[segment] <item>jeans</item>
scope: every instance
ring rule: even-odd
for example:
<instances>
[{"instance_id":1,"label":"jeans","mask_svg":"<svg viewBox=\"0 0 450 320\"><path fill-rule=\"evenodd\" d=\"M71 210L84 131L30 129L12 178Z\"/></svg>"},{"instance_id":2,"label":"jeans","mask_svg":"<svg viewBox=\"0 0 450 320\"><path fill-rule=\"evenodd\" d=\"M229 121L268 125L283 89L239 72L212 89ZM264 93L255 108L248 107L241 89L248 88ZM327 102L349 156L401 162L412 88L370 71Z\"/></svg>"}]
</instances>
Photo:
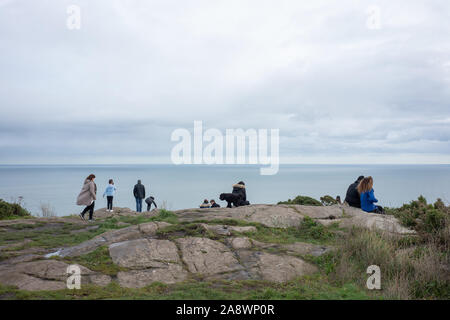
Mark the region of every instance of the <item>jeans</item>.
<instances>
[{"instance_id":1,"label":"jeans","mask_svg":"<svg viewBox=\"0 0 450 320\"><path fill-rule=\"evenodd\" d=\"M136 212L142 212L142 200L144 199L140 198L137 198L136 196L135 200L136 198Z\"/></svg>"},{"instance_id":2,"label":"jeans","mask_svg":"<svg viewBox=\"0 0 450 320\"><path fill-rule=\"evenodd\" d=\"M84 217L85 214L88 210L89 212L89 220L92 220L93 216L94 207L95 205L95 201L91 203L91 205L84 207L86 208L82 211L81 215Z\"/></svg>"},{"instance_id":3,"label":"jeans","mask_svg":"<svg viewBox=\"0 0 450 320\"><path fill-rule=\"evenodd\" d=\"M113 206L113 196L107 196L107 208L108 210L112 210Z\"/></svg>"}]
</instances>

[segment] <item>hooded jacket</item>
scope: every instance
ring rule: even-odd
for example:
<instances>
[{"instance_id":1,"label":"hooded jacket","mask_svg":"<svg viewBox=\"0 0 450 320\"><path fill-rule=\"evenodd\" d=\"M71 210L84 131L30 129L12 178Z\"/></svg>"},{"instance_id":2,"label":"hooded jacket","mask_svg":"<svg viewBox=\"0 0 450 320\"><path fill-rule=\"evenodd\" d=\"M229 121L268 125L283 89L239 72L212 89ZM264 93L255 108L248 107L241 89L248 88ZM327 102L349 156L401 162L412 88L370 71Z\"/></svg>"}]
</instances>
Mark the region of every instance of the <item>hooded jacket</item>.
<instances>
[{"instance_id":1,"label":"hooded jacket","mask_svg":"<svg viewBox=\"0 0 450 320\"><path fill-rule=\"evenodd\" d=\"M76 204L78 205L82 205L87 206L92 204L92 202L96 200L96 185L92 180L86 179L79 194L77 198Z\"/></svg>"},{"instance_id":2,"label":"hooded jacket","mask_svg":"<svg viewBox=\"0 0 450 320\"><path fill-rule=\"evenodd\" d=\"M361 202L360 195L357 189L358 186L360 181L358 180L357 180L349 186L346 195L345 200L350 206L354 207L361 208Z\"/></svg>"},{"instance_id":3,"label":"hooded jacket","mask_svg":"<svg viewBox=\"0 0 450 320\"><path fill-rule=\"evenodd\" d=\"M134 197L137 198L144 199L145 197L145 188L143 184L142 186L141 180L138 180L138 183L134 186L133 193Z\"/></svg>"},{"instance_id":4,"label":"hooded jacket","mask_svg":"<svg viewBox=\"0 0 450 320\"><path fill-rule=\"evenodd\" d=\"M238 183L233 185L232 195L233 194L240 196L240 197L242 201L246 201L246 194L245 183L241 181L241 182Z\"/></svg>"}]
</instances>

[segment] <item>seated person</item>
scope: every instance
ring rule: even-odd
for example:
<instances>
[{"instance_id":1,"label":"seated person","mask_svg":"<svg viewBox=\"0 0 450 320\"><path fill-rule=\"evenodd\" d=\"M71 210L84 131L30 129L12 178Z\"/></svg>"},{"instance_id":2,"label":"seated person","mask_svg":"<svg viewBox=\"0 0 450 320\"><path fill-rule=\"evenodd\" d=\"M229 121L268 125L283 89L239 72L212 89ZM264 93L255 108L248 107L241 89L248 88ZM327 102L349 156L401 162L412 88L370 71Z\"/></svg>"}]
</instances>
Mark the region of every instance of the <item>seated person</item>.
<instances>
[{"instance_id":1,"label":"seated person","mask_svg":"<svg viewBox=\"0 0 450 320\"><path fill-rule=\"evenodd\" d=\"M200 205L200 208L210 208L210 205L207 199L203 200L205 201Z\"/></svg>"},{"instance_id":2,"label":"seated person","mask_svg":"<svg viewBox=\"0 0 450 320\"><path fill-rule=\"evenodd\" d=\"M220 205L215 202L216 201L212 199L210 200L211 208L220 208Z\"/></svg>"},{"instance_id":3,"label":"seated person","mask_svg":"<svg viewBox=\"0 0 450 320\"><path fill-rule=\"evenodd\" d=\"M373 178L369 176L361 180L358 186L358 192L360 193L361 209L367 212L373 213L384 214L383 207L373 204L379 201L374 197L373 182Z\"/></svg>"},{"instance_id":4,"label":"seated person","mask_svg":"<svg viewBox=\"0 0 450 320\"><path fill-rule=\"evenodd\" d=\"M357 208L361 208L361 206L360 195L357 189L358 186L360 182L364 177L365 176L359 176L356 181L349 186L346 194L345 201L349 206L355 207Z\"/></svg>"},{"instance_id":5,"label":"seated person","mask_svg":"<svg viewBox=\"0 0 450 320\"><path fill-rule=\"evenodd\" d=\"M227 208L231 208L233 203L234 208L235 207L243 206L246 205L250 205L249 201L247 201L246 196L245 182L241 181L236 184L233 185L232 193L224 193L220 194L220 200L225 201L223 200L227 201Z\"/></svg>"}]
</instances>

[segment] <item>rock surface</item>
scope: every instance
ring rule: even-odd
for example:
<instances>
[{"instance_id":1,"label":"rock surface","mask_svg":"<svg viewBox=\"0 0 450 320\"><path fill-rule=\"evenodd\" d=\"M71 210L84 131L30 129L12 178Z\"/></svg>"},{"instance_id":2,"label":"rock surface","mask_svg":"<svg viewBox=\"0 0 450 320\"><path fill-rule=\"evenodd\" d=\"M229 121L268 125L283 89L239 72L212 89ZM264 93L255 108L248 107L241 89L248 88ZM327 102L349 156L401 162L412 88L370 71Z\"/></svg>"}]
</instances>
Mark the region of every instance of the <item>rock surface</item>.
<instances>
[{"instance_id":1,"label":"rock surface","mask_svg":"<svg viewBox=\"0 0 450 320\"><path fill-rule=\"evenodd\" d=\"M37 260L39 261L25 262L14 264L0 266L0 284L16 286L20 289L32 291L39 290L58 290L65 289L67 285L66 283L68 276L67 269L69 264L61 261L51 260ZM81 283L85 284L89 283L101 286L107 285L112 279L108 276L94 272L82 266L79 266L81 271Z\"/></svg>"},{"instance_id":2,"label":"rock surface","mask_svg":"<svg viewBox=\"0 0 450 320\"><path fill-rule=\"evenodd\" d=\"M405 234L413 234L415 232L400 225L399 221L395 217L387 215L380 215L372 213L367 213L359 209L343 205L323 206L283 205L252 205L233 208L193 209L180 210L174 212L179 216L181 221L211 220L218 219L236 219L251 222L257 222L269 227L286 228L300 225L306 215L322 224L327 225L334 223L338 223L343 227L356 226L379 229L390 233Z\"/></svg>"},{"instance_id":3,"label":"rock surface","mask_svg":"<svg viewBox=\"0 0 450 320\"><path fill-rule=\"evenodd\" d=\"M115 280L123 287L138 288L146 286L154 282L175 283L189 279L264 280L276 282L285 282L297 277L317 272L317 268L303 259L305 255L319 256L329 251L331 247L301 242L282 244L261 242L251 239L253 233L259 231L253 226L235 226L223 224L212 224L211 219L234 219L260 223L268 227L283 228L299 226L305 217L310 217L320 223L327 225L338 222L341 227L357 226L377 229L396 234L409 234L415 232L401 226L395 217L367 213L355 208L339 205L318 207L294 205L253 205L235 208L189 209L175 212L181 222L192 222L200 220L195 228L189 231L196 230L195 237L181 231L174 233L161 233L157 231L172 225L165 222L149 222L108 231L78 245L59 249L45 257L57 256L74 258L91 252L101 246L107 246L110 258L120 271L113 278L108 275L93 271L81 266L82 284L106 285ZM18 252L17 256L0 261L0 283L4 285L12 285L24 290L58 290L66 288L67 271L68 263L43 257L50 249L35 247ZM95 216L99 218L121 215L132 216L137 214L129 209L115 208L112 214L103 209L96 211ZM28 219L15 223L25 223L40 228L42 221L46 221L54 226L62 225L56 217L44 220ZM24 239L19 242L1 244L0 251L10 250L21 244L27 244L29 240ZM79 230L85 230L93 226L80 229L78 224L85 223L71 218L63 218L65 222L76 223ZM7 229L13 222L2 223L1 227ZM156 210L145 214L149 216L156 215Z\"/></svg>"}]
</instances>

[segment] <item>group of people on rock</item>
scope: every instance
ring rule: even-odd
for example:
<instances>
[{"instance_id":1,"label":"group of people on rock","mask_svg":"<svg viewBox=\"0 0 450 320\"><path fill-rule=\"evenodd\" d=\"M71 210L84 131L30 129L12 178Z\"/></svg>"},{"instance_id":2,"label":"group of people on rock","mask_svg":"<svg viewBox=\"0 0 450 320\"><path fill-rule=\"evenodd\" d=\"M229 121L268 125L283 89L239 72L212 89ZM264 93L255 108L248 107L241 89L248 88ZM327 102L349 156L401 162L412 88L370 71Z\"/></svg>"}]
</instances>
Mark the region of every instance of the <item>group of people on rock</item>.
<instances>
[{"instance_id":1,"label":"group of people on rock","mask_svg":"<svg viewBox=\"0 0 450 320\"><path fill-rule=\"evenodd\" d=\"M385 214L383 207L378 205L374 204L378 202L374 195L373 182L373 178L370 176L366 177L362 176L359 176L356 181L349 186L346 195L345 202L349 205L353 207L360 208L367 212L381 214Z\"/></svg>"},{"instance_id":2,"label":"group of people on rock","mask_svg":"<svg viewBox=\"0 0 450 320\"><path fill-rule=\"evenodd\" d=\"M245 185L244 181L240 181L233 185L232 193L221 193L219 197L220 201L227 201L227 208L231 208L232 206L237 207L251 204L247 200ZM216 200L210 200L210 202L206 198L200 206L200 208L217 208L221 206L214 201Z\"/></svg>"},{"instance_id":3,"label":"group of people on rock","mask_svg":"<svg viewBox=\"0 0 450 320\"><path fill-rule=\"evenodd\" d=\"M357 180L349 186L346 194L345 203L353 207L360 208L365 211L373 213L384 214L384 208L374 204L378 202L374 195L373 184L373 179L370 175L369 177L359 176ZM77 198L77 205L81 205L86 206L80 214L81 219L85 220L84 215L89 211L89 221L92 221L97 191L97 187L94 174L90 174L85 180L80 193ZM247 198L245 184L242 180L233 186L232 193L220 193L219 200L227 202L227 208L243 206L250 204ZM136 212L142 212L142 203L144 199L147 205L147 211L150 211L152 205L157 208L154 196L146 197L145 187L139 179L133 189L133 193L136 203ZM115 185L113 179L109 179L108 184L103 194L107 201L106 211L113 212L113 199L117 190ZM221 208L214 200L209 200L205 199L199 208Z\"/></svg>"},{"instance_id":4,"label":"group of people on rock","mask_svg":"<svg viewBox=\"0 0 450 320\"><path fill-rule=\"evenodd\" d=\"M79 205L86 206L80 214L81 219L85 220L85 214L89 211L89 221L93 221L93 215L95 204L97 192L97 186L95 182L96 175L90 174L84 181L82 188L77 198L76 204ZM136 202L136 212L142 212L142 202L144 198L147 205L147 211L150 211L152 203L156 209L157 207L154 196L150 196L145 199L145 188L141 181L139 179L133 189L133 194L135 198ZM108 184L104 191L103 196L104 198L106 195L107 202L107 206L106 210L109 212L113 212L113 200L115 193L117 189L115 186L113 179L109 179Z\"/></svg>"}]
</instances>

